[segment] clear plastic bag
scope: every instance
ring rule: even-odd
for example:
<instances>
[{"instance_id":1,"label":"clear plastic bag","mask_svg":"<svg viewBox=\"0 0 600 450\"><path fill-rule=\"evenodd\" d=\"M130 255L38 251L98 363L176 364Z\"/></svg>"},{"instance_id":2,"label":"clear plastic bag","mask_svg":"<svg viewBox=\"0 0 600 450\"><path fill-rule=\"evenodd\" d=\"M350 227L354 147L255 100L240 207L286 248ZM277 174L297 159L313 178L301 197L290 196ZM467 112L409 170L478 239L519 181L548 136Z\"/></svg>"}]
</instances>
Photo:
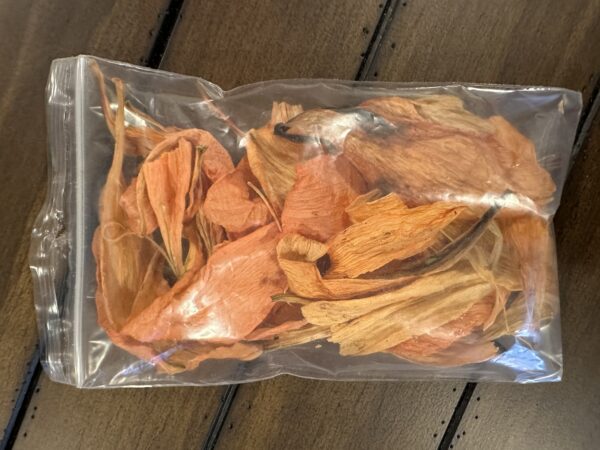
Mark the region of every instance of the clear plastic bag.
<instances>
[{"instance_id":1,"label":"clear plastic bag","mask_svg":"<svg viewBox=\"0 0 600 450\"><path fill-rule=\"evenodd\" d=\"M44 366L51 379L81 387L200 385L247 382L286 373L309 378L352 380L447 379L533 382L561 380L562 365L556 260L552 225L571 158L571 149L581 108L581 94L560 88L475 85L431 85L325 80L288 80L257 83L225 92L205 80L84 56L53 61L47 89L50 178L48 196L34 228L30 257Z\"/></svg>"}]
</instances>

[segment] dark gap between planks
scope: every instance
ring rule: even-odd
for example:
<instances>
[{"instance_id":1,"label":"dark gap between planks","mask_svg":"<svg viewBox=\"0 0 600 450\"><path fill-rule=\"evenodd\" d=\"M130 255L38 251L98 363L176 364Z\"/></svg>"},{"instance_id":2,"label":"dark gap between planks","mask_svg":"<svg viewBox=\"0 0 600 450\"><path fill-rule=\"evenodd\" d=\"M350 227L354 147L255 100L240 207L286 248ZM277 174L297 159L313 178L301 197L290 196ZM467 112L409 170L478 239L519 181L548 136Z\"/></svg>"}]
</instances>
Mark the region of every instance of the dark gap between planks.
<instances>
[{"instance_id":1,"label":"dark gap between planks","mask_svg":"<svg viewBox=\"0 0 600 450\"><path fill-rule=\"evenodd\" d=\"M585 143L595 117L600 107L600 77L597 77L590 98L582 111L571 154L572 156L571 166L576 156L582 149ZM473 393L478 383L467 383L459 400L458 401L438 447L438 450L445 450L449 449L460 425L467 407L470 402Z\"/></svg>"},{"instance_id":2,"label":"dark gap between planks","mask_svg":"<svg viewBox=\"0 0 600 450\"><path fill-rule=\"evenodd\" d=\"M354 81L364 81L372 66L374 60L379 50L381 43L396 10L399 0L387 0L384 4L366 51L361 54L362 58L356 75ZM216 446L224 424L236 396L239 384L228 385L222 397L216 413L210 427L205 441L203 445L203 450L213 450ZM368 29L363 27L363 32L368 33Z\"/></svg>"},{"instance_id":3,"label":"dark gap between planks","mask_svg":"<svg viewBox=\"0 0 600 450\"><path fill-rule=\"evenodd\" d=\"M27 370L24 377L17 395L14 401L14 406L3 434L2 442L0 440L0 449L3 450L12 448L20 430L21 425L23 421L41 373L42 369L40 362L40 349L36 344L36 349L31 359L27 364Z\"/></svg>"},{"instance_id":4,"label":"dark gap between planks","mask_svg":"<svg viewBox=\"0 0 600 450\"><path fill-rule=\"evenodd\" d=\"M14 406L0 442L0 450L12 449L19 432L42 371L40 360L43 350L37 345L35 351L27 364L28 368L16 397ZM151 44L149 52L141 61L142 65L155 69L160 67L169 42L181 13L184 0L171 0L165 10L160 14L155 33L150 33L156 37Z\"/></svg>"},{"instance_id":5,"label":"dark gap between planks","mask_svg":"<svg viewBox=\"0 0 600 450\"><path fill-rule=\"evenodd\" d=\"M366 52L364 53L359 68L355 77L355 81L364 81L372 66L376 55L380 47L383 38L392 20L399 1L400 0L387 0L384 5L381 13L368 45Z\"/></svg>"}]
</instances>

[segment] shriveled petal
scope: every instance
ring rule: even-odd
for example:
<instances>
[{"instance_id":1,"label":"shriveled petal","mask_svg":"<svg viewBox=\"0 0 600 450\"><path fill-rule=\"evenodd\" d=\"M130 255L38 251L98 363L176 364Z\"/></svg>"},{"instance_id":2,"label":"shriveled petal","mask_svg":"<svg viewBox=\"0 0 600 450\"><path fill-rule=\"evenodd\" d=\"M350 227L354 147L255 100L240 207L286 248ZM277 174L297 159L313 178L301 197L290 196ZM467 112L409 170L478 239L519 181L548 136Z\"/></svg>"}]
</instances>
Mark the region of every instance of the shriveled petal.
<instances>
[{"instance_id":1,"label":"shriveled petal","mask_svg":"<svg viewBox=\"0 0 600 450\"><path fill-rule=\"evenodd\" d=\"M247 361L258 358L263 352L260 346L247 343L237 342L230 345L216 345L194 342L187 342L179 344L175 344L172 349L165 351L159 358L164 360L164 364L158 366L163 372L174 374L195 369L201 362L212 359L234 359L242 361Z\"/></svg>"},{"instance_id":2,"label":"shriveled petal","mask_svg":"<svg viewBox=\"0 0 600 450\"><path fill-rule=\"evenodd\" d=\"M298 107L290 107L286 104L274 103L271 121L261 128L250 130L245 137L247 156L252 172L259 182L266 196L277 213L281 212L287 194L294 184L296 173L296 164L317 155L321 152L313 145L294 142L274 134L274 126L277 120L284 121L289 120L291 114L295 114L299 111Z\"/></svg>"},{"instance_id":3,"label":"shriveled petal","mask_svg":"<svg viewBox=\"0 0 600 450\"><path fill-rule=\"evenodd\" d=\"M383 214L407 208L406 204L402 200L396 193L391 193L387 195L383 196L380 191L377 189L357 197L347 208L346 212L352 223L358 223L378 214Z\"/></svg>"},{"instance_id":4,"label":"shriveled petal","mask_svg":"<svg viewBox=\"0 0 600 450\"><path fill-rule=\"evenodd\" d=\"M127 215L127 224L130 229L137 234L144 235L149 235L158 227L156 216L149 200L144 177L142 172L141 174L133 178L129 185L122 194L120 201L120 205Z\"/></svg>"},{"instance_id":5,"label":"shriveled petal","mask_svg":"<svg viewBox=\"0 0 600 450\"><path fill-rule=\"evenodd\" d=\"M272 217L266 205L251 187L247 183L258 184L250 169L247 159L243 158L235 169L215 182L208 190L204 206L204 211L208 220L223 227L230 233L244 235L272 221Z\"/></svg>"},{"instance_id":6,"label":"shriveled petal","mask_svg":"<svg viewBox=\"0 0 600 450\"><path fill-rule=\"evenodd\" d=\"M361 222L352 225L331 239L328 252L331 262L331 269L327 274L327 278L336 277L349 277L353 278L373 271L396 259L404 259L418 254L432 245L441 230L455 219L465 207L457 204L446 202L438 202L433 204L412 208L400 207L390 212L385 204L380 205L384 212L368 218Z\"/></svg>"},{"instance_id":7,"label":"shriveled petal","mask_svg":"<svg viewBox=\"0 0 600 450\"><path fill-rule=\"evenodd\" d=\"M526 214L518 216L512 216L500 219L500 225L505 238L506 245L519 256L522 281L527 301L526 321L532 326L538 328L541 318L542 305L546 300L549 285L556 276L552 271L552 245L549 224L546 220L539 216Z\"/></svg>"},{"instance_id":8,"label":"shriveled petal","mask_svg":"<svg viewBox=\"0 0 600 450\"><path fill-rule=\"evenodd\" d=\"M158 299L148 308L125 327L124 332L141 342L198 340L205 341L231 342L245 338L267 317L273 306L271 296L285 290L287 285L285 277L278 267L275 250L279 237L279 232L274 224L269 224L240 239L217 248L197 275L191 275L188 279L184 276L170 293Z\"/></svg>"},{"instance_id":9,"label":"shriveled petal","mask_svg":"<svg viewBox=\"0 0 600 450\"><path fill-rule=\"evenodd\" d=\"M163 153L154 159L149 159L142 167L149 200L157 220L169 262L174 273L179 278L184 272L182 239L183 225L188 192L192 176L192 146L188 140L180 138L177 149Z\"/></svg>"},{"instance_id":10,"label":"shriveled petal","mask_svg":"<svg viewBox=\"0 0 600 450\"><path fill-rule=\"evenodd\" d=\"M483 137L494 132L494 126L485 119L479 117L465 110L462 100L458 97L450 95L432 95L420 98L388 97L377 97L363 102L360 106L365 109L382 116L392 123L405 123L412 127L408 132L419 133L419 126L427 126L429 133L443 132L449 130L455 133L461 133L478 135Z\"/></svg>"},{"instance_id":11,"label":"shriveled petal","mask_svg":"<svg viewBox=\"0 0 600 450\"><path fill-rule=\"evenodd\" d=\"M295 184L287 196L282 215L282 224L284 232L297 233L324 242L350 225L350 220L345 211L355 198L366 190L366 185L358 172L345 158L326 155L321 155L298 165Z\"/></svg>"},{"instance_id":12,"label":"shriveled petal","mask_svg":"<svg viewBox=\"0 0 600 450\"><path fill-rule=\"evenodd\" d=\"M464 342L461 339L439 353L427 355L412 354L408 355L401 350L397 350L395 346L390 352L402 358L418 364L443 368L446 367L454 367L485 362L499 355L499 349L493 343L488 341L472 342Z\"/></svg>"},{"instance_id":13,"label":"shriveled petal","mask_svg":"<svg viewBox=\"0 0 600 450\"><path fill-rule=\"evenodd\" d=\"M303 318L302 313L298 305L283 303L276 303L269 314L261 324L251 333L246 338L247 341L265 340L285 332L301 328L307 324L307 321Z\"/></svg>"},{"instance_id":14,"label":"shriveled petal","mask_svg":"<svg viewBox=\"0 0 600 450\"><path fill-rule=\"evenodd\" d=\"M392 348L392 352L409 358L413 357L428 356L445 350L461 338L467 336L475 329L482 329L485 322L488 321L493 312L496 301L496 297L495 293L491 293L490 295L475 303L463 314L459 317L426 334L418 336L414 336Z\"/></svg>"},{"instance_id":15,"label":"shriveled petal","mask_svg":"<svg viewBox=\"0 0 600 450\"><path fill-rule=\"evenodd\" d=\"M319 268L320 261L327 253L327 245L296 234L290 234L283 237L277 247L277 254L279 265L285 274L292 293L302 297L314 299L340 299L358 297L408 283L414 278L408 277L373 279L354 279L336 278L324 279Z\"/></svg>"},{"instance_id":16,"label":"shriveled petal","mask_svg":"<svg viewBox=\"0 0 600 450\"><path fill-rule=\"evenodd\" d=\"M326 300L309 302L302 307L302 314L311 324L331 326L348 322L385 307L396 305L400 305L404 302L415 302L422 298L433 295L442 294L446 291L463 287L481 281L478 275L472 271L458 270L452 270L424 277L419 278L400 287L381 293L366 297L352 299Z\"/></svg>"},{"instance_id":17,"label":"shriveled petal","mask_svg":"<svg viewBox=\"0 0 600 450\"><path fill-rule=\"evenodd\" d=\"M426 334L450 321L455 320L463 314L476 302L490 293L493 289L488 283L474 282L476 283L447 292L422 298L417 301L394 304L371 312L347 323L332 326L333 333L329 341L340 344L340 351L341 355L367 354L386 350L416 335Z\"/></svg>"},{"instance_id":18,"label":"shriveled petal","mask_svg":"<svg viewBox=\"0 0 600 450\"><path fill-rule=\"evenodd\" d=\"M150 301L146 294L153 290L160 292L164 287L164 281L158 267L160 260L155 247L146 239L138 236L127 228L127 215L120 203L124 191L122 173L125 145L124 114L124 91L122 82L115 80L117 93L118 105L115 121L115 148L112 162L105 185L100 196L99 207L99 215L100 225L95 232L92 244L92 250L96 260L96 275L97 281L96 306L100 325L112 336L116 336L129 318Z\"/></svg>"},{"instance_id":19,"label":"shriveled petal","mask_svg":"<svg viewBox=\"0 0 600 450\"><path fill-rule=\"evenodd\" d=\"M184 129L170 134L156 146L152 150L147 156L146 161L153 161L163 154L179 147L181 140L188 141L193 148L202 148L202 170L211 183L214 182L234 169L233 163L229 154L215 138L212 134L207 131L199 129Z\"/></svg>"}]
</instances>

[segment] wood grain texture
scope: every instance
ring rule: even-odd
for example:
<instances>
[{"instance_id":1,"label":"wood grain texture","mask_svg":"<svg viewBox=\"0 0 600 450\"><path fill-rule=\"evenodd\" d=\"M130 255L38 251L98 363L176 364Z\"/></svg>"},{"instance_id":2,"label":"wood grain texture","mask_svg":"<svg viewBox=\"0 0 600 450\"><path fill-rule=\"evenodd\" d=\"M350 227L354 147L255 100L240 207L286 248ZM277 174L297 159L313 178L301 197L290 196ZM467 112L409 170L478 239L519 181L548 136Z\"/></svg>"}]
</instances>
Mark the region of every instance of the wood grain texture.
<instances>
[{"instance_id":1,"label":"wood grain texture","mask_svg":"<svg viewBox=\"0 0 600 450\"><path fill-rule=\"evenodd\" d=\"M4 322L0 329L0 349L2 356L0 367L0 430L3 430L11 411L14 399L37 339L30 277L27 259L31 227L43 201L46 183L45 86L51 59L86 52L136 62L143 57L149 45L150 34L157 22L157 16L164 6L165 0L140 1L106 1L86 2L25 0L18 2L0 2L0 87L0 166L2 173L0 180L0 203L4 207L0 218L0 315Z\"/></svg>"},{"instance_id":2,"label":"wood grain texture","mask_svg":"<svg viewBox=\"0 0 600 450\"><path fill-rule=\"evenodd\" d=\"M170 43L164 66L167 70L199 76L218 84L224 89L262 80L303 77L318 78L354 78L362 57L361 53L366 50L381 10L381 0L311 0L294 3L280 0L252 0L235 3L214 0L199 2L186 2L182 11L183 16Z\"/></svg>"},{"instance_id":3,"label":"wood grain texture","mask_svg":"<svg viewBox=\"0 0 600 450\"><path fill-rule=\"evenodd\" d=\"M589 100L600 71L600 44L596 36L600 21L600 2L596 0L533 2L514 1L493 3L460 1L410 1L398 11L370 73L383 80L412 81L466 81L470 82L556 85L582 91L585 102ZM600 158L596 158L600 139L596 120L596 131L570 177L556 221L562 305L565 364L565 380L559 385L521 386L479 384L452 444L456 448L593 448L599 436L596 424L600 418L597 382L599 373L597 359L600 331L594 319L600 313L596 304L600 241L590 241L597 218L597 185L592 184L600 167Z\"/></svg>"},{"instance_id":4,"label":"wood grain texture","mask_svg":"<svg viewBox=\"0 0 600 450\"><path fill-rule=\"evenodd\" d=\"M241 7L219 2L196 4L189 3L184 9L183 18L170 45L163 68L202 75L224 86L253 82L265 78L292 77L325 77L353 78L376 23L380 8L378 2L354 2L348 5L341 1L333 2L309 2L296 7L293 14L287 14L282 2L262 3L258 2ZM26 415L26 420L19 434L17 447L33 448L43 443L49 430L60 429L63 423L68 423L62 441L46 438L50 448L60 443L65 448L85 447L91 444L110 447L117 441L120 447L128 445L142 448L147 441L159 447L185 448L202 442L209 422L200 418L212 416L216 409L217 396L214 389L196 389L189 391L187 404L183 404L179 395L171 398L160 389L145 392L143 396L137 391L120 391L118 396L112 391L105 394L75 390L43 380L41 393L34 396ZM360 405L371 414L371 427L375 427L381 403L390 398L385 407L394 407L393 423L429 419L421 428L433 444L443 429L442 419L449 415L459 393L447 385L420 384L417 390L414 384L360 384L342 383L334 390L344 414L338 426L348 426L354 410L347 401L342 405L342 399L360 398ZM297 398L289 396L288 382L304 396L310 394L309 401L321 406L321 417L335 416L335 411L324 407L324 394L331 393L330 383L319 383L320 388L315 391L315 382L286 378L260 384L271 398L278 399L281 405L291 402L297 404ZM298 43L273 47L273 37L288 35L294 40L300 41L308 36L318 36L324 46L312 51L314 38L297 47ZM116 421L109 412L114 407L128 417L115 432L122 440L103 439L104 434ZM217 39L208 39L207 30L223 27L223 17L235 22L246 17L238 27L227 27L234 35L223 34ZM223 46L234 48L241 45L247 57L241 65L239 53L230 54L222 51ZM207 66L204 55L197 54L198 49L211 47L215 59ZM260 410L264 421L273 422L272 409L267 405ZM192 430L185 441L181 435L184 428L172 421L179 421ZM419 397L428 397L416 410L410 403L417 401ZM157 421L164 424L160 436L153 431ZM389 433L382 442L397 440L397 434ZM245 386L241 390L247 389L251 397L254 391ZM281 17L273 17L273 11L279 11ZM287 52L294 47L292 58ZM207 75L204 67L213 70ZM126 432L129 427L138 431ZM61 407L63 403L73 407Z\"/></svg>"},{"instance_id":5,"label":"wood grain texture","mask_svg":"<svg viewBox=\"0 0 600 450\"><path fill-rule=\"evenodd\" d=\"M170 449L198 448L210 424L212 411L219 400L219 389L185 388L86 390L79 390L69 386L56 384L44 378L34 393L27 413L15 444L15 449L44 449L48 450L81 449Z\"/></svg>"},{"instance_id":6,"label":"wood grain texture","mask_svg":"<svg viewBox=\"0 0 600 450\"><path fill-rule=\"evenodd\" d=\"M249 448L272 449L312 449L316 448L337 449L391 449L404 448L423 449L436 448L460 395L459 384L446 383L340 382L311 381L288 377L279 377L272 380L240 387L232 409L226 420L217 445L218 449L242 449Z\"/></svg>"},{"instance_id":7,"label":"wood grain texture","mask_svg":"<svg viewBox=\"0 0 600 450\"><path fill-rule=\"evenodd\" d=\"M558 384L530 386L479 385L467 410L453 444L455 449L467 448L524 449L538 448L551 449L596 449L600 440L600 391L598 383L600 379L600 364L598 358L600 354L600 303L598 297L600 290L600 235L596 231L600 218L600 132L600 114L596 119L584 146L575 163L566 187L563 200L555 221L556 226L560 281L564 367L564 380Z\"/></svg>"},{"instance_id":8,"label":"wood grain texture","mask_svg":"<svg viewBox=\"0 0 600 450\"><path fill-rule=\"evenodd\" d=\"M201 76L227 89L239 85L267 79L307 77L354 78L381 12L380 1L312 1L297 3L292 7L282 1L246 2L233 9L225 2L186 3L181 21L171 41L164 65L165 69ZM384 448L393 448L397 445L436 446L446 426L441 423L449 419L460 394L451 384L425 383L332 383L283 377L240 387L218 442L218 448L309 448L316 446L327 448L366 448L371 442Z\"/></svg>"},{"instance_id":9,"label":"wood grain texture","mask_svg":"<svg viewBox=\"0 0 600 450\"><path fill-rule=\"evenodd\" d=\"M298 3L292 7L281 1L245 2L233 10L225 2L211 2L199 5L188 3L184 6L183 17L171 42L164 66L169 70L198 75L217 83L226 89L239 85L267 79L310 77L340 78L351 79L355 76L381 11L379 1L352 1L314 1ZM381 434L378 444L392 446L396 443L415 443L424 438L433 447L443 431L441 421L450 416L459 394L450 385L389 383L331 383L284 377L240 387L219 441L219 448L307 448L314 445L329 447L338 442L340 448L359 443L366 447L372 435ZM355 426L357 413L361 416L364 427ZM419 431L402 435L416 424Z\"/></svg>"},{"instance_id":10,"label":"wood grain texture","mask_svg":"<svg viewBox=\"0 0 600 450\"><path fill-rule=\"evenodd\" d=\"M399 81L445 81L516 84L552 85L583 91L584 99L588 98L593 87L592 75L600 69L600 50L597 35L600 24L600 0L577 0L565 2L561 0L537 1L510 0L498 2L459 0L410 0L401 3L370 72L379 79Z\"/></svg>"}]
</instances>

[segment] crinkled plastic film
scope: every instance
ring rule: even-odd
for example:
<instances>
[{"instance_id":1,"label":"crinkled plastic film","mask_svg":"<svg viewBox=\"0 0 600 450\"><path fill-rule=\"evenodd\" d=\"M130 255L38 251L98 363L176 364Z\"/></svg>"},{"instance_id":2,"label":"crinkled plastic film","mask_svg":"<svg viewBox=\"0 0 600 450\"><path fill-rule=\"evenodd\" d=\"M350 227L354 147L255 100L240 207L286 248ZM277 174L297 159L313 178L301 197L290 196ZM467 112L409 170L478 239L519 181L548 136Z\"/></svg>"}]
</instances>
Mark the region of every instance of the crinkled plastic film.
<instances>
[{"instance_id":1,"label":"crinkled plastic film","mask_svg":"<svg viewBox=\"0 0 600 450\"><path fill-rule=\"evenodd\" d=\"M562 361L556 257L552 224L572 156L571 151L581 107L581 94L561 88L457 84L433 85L327 80L289 80L262 82L225 91L205 80L84 56L53 61L47 88L49 179L48 196L34 228L30 257L44 368L53 380L82 387L205 385L246 382L287 374L310 378L346 380L452 379L525 383L561 380Z\"/></svg>"}]
</instances>

